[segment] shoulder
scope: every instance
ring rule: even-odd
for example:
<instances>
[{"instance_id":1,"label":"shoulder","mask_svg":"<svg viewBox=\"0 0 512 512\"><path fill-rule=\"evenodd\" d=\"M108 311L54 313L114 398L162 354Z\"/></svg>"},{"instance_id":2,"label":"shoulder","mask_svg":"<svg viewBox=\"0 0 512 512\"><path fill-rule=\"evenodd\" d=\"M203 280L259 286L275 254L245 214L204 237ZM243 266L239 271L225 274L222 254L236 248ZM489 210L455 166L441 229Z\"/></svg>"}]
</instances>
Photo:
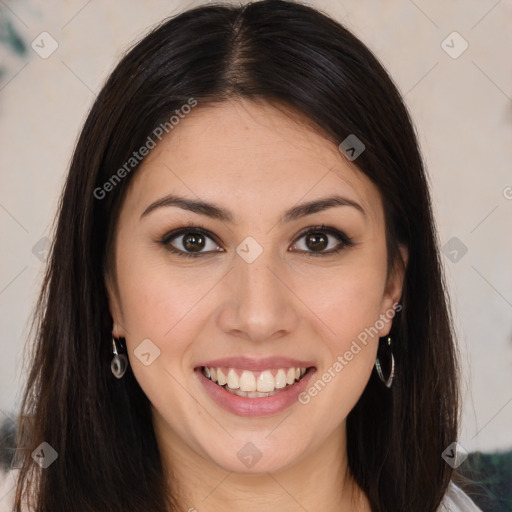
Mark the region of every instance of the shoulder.
<instances>
[{"instance_id":1,"label":"shoulder","mask_svg":"<svg viewBox=\"0 0 512 512\"><path fill-rule=\"evenodd\" d=\"M4 471L0 466L0 512L11 512L14 503L14 499L16 482L16 476L18 472L17 470Z\"/></svg>"},{"instance_id":2,"label":"shoulder","mask_svg":"<svg viewBox=\"0 0 512 512\"><path fill-rule=\"evenodd\" d=\"M15 499L16 488L20 471L19 469L11 469L7 470L4 468L0 467L0 512L13 512ZM29 511L24 500L21 506L21 512L33 512L33 510Z\"/></svg>"},{"instance_id":3,"label":"shoulder","mask_svg":"<svg viewBox=\"0 0 512 512\"><path fill-rule=\"evenodd\" d=\"M483 512L463 491L452 482L450 482L448 489L438 510L438 512Z\"/></svg>"}]
</instances>

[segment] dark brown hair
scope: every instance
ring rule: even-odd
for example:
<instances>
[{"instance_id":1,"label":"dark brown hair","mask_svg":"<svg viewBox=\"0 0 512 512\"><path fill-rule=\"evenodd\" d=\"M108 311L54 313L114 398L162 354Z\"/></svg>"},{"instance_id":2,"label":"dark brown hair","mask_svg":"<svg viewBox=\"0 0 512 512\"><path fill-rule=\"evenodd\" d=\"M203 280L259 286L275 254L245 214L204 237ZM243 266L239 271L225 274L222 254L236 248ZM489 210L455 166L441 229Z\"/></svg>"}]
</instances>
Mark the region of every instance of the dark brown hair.
<instances>
[{"instance_id":1,"label":"dark brown hair","mask_svg":"<svg viewBox=\"0 0 512 512\"><path fill-rule=\"evenodd\" d=\"M374 372L347 421L348 468L369 499L374 512L435 512L453 474L440 455L457 438L458 398L455 347L425 172L413 126L405 105L387 72L365 45L341 25L316 9L290 1L266 0L244 6L208 5L192 9L163 22L130 50L113 71L91 109L77 143L61 199L51 254L33 325L36 334L20 416L20 445L27 449L16 493L16 511L32 485L37 512L150 512L176 510L175 500L166 487L167 482L152 425L148 400L129 368L123 380L114 379L110 369L112 324L104 280L112 238L125 191L137 166L99 200L94 193L119 170L162 122L193 97L201 105L238 97L289 107L315 124L319 132L337 144L354 133L367 147L354 163L378 187L384 203L389 266L397 261L399 242L409 249L400 313L394 320L392 333L397 372L391 390L384 387ZM57 461L43 471L30 458L30 452L44 440L59 453Z\"/></svg>"}]
</instances>

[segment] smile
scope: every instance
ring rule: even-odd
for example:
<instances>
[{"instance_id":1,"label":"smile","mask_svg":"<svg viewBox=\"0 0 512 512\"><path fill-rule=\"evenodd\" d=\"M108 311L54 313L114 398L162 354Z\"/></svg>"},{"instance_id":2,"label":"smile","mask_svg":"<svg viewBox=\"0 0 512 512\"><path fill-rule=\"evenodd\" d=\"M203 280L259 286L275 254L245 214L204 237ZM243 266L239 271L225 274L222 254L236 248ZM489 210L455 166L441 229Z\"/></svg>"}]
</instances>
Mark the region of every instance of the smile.
<instances>
[{"instance_id":1,"label":"smile","mask_svg":"<svg viewBox=\"0 0 512 512\"><path fill-rule=\"evenodd\" d=\"M201 368L203 375L211 381L228 391L236 395L247 398L259 398L272 396L278 393L285 391L303 378L307 371L307 367L294 367L273 369L269 369L261 371L254 371L243 369L220 367L208 367L206 366Z\"/></svg>"},{"instance_id":2,"label":"smile","mask_svg":"<svg viewBox=\"0 0 512 512\"><path fill-rule=\"evenodd\" d=\"M301 407L297 397L308 387L308 383L317 370L312 361L301 361L285 357L270 357L262 359L258 359L243 357L232 357L205 362L194 368L194 372L197 376L208 399L218 406L227 411L238 416L265 416L277 414L296 404Z\"/></svg>"}]
</instances>

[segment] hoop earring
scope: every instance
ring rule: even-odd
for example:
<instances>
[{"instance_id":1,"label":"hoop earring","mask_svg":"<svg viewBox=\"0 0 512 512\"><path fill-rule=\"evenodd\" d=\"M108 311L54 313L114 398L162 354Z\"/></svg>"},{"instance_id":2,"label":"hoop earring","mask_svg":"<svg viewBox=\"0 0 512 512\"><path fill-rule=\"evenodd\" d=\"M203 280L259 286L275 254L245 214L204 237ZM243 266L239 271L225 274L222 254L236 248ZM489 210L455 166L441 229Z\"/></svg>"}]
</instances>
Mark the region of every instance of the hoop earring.
<instances>
[{"instance_id":1,"label":"hoop earring","mask_svg":"<svg viewBox=\"0 0 512 512\"><path fill-rule=\"evenodd\" d=\"M389 375L387 379L384 377L382 369L380 360L378 354L375 363L375 367L377 372L380 379L385 385L388 388L390 388L392 384L394 376L395 363L392 350L391 349L391 337L388 336L386 340L386 345L389 349L390 357L390 361L389 365L390 367L390 371Z\"/></svg>"},{"instance_id":2,"label":"hoop earring","mask_svg":"<svg viewBox=\"0 0 512 512\"><path fill-rule=\"evenodd\" d=\"M128 360L126 355L119 353L117 345L117 340L112 336L112 351L114 355L111 362L111 370L113 374L116 378L121 379L125 373L128 367Z\"/></svg>"}]
</instances>

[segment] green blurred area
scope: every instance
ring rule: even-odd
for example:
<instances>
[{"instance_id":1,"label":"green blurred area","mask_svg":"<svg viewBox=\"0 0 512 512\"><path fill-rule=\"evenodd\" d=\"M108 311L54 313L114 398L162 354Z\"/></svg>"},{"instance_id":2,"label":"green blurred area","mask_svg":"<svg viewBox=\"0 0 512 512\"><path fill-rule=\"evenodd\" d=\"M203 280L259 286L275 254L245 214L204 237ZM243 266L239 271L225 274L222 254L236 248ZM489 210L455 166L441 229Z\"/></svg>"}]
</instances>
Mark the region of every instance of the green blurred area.
<instances>
[{"instance_id":1,"label":"green blurred area","mask_svg":"<svg viewBox=\"0 0 512 512\"><path fill-rule=\"evenodd\" d=\"M25 54L27 48L24 41L21 37L16 31L11 21L5 18L0 15L0 43L6 46L12 50L12 51L21 56Z\"/></svg>"},{"instance_id":2,"label":"green blurred area","mask_svg":"<svg viewBox=\"0 0 512 512\"><path fill-rule=\"evenodd\" d=\"M27 47L23 39L16 30L12 21L11 22L9 11L0 3L0 46L7 48L7 50L19 56L24 56L27 52ZM0 79L5 74L6 70L5 65L0 65Z\"/></svg>"},{"instance_id":3,"label":"green blurred area","mask_svg":"<svg viewBox=\"0 0 512 512\"><path fill-rule=\"evenodd\" d=\"M476 452L470 453L467 460L458 468L458 473L466 479L466 484L463 488L470 496L475 503L485 512L512 512L512 450L506 452L486 453Z\"/></svg>"}]
</instances>

